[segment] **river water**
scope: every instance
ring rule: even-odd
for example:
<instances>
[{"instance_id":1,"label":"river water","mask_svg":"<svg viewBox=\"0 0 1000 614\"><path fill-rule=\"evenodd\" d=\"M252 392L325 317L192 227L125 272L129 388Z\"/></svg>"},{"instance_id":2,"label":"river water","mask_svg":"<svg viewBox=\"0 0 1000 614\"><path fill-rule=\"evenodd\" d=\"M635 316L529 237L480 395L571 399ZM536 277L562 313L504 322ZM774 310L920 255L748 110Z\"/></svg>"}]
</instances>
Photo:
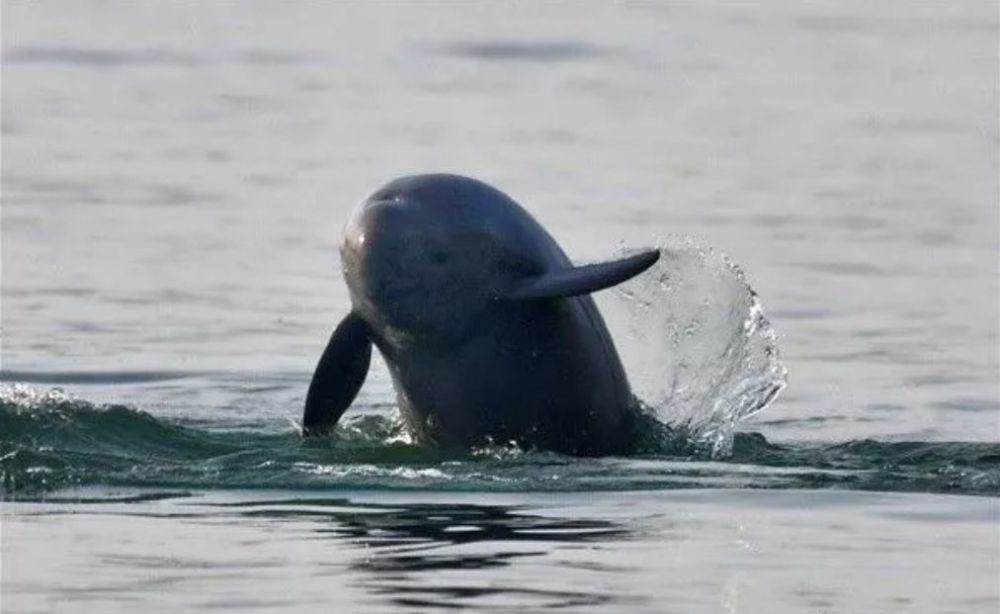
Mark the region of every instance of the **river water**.
<instances>
[{"instance_id":1,"label":"river water","mask_svg":"<svg viewBox=\"0 0 1000 614\"><path fill-rule=\"evenodd\" d=\"M0 456L3 471L2 602L3 612L236 610L401 612L438 610L684 612L996 612L1000 597L1000 369L998 316L998 10L993 2L631 3L148 3L88 1L4 2L2 82L2 366ZM409 445L398 436L391 386L381 366L370 377L337 438L304 442L296 433L306 386L330 330L349 307L336 253L340 227L361 197L396 175L454 171L483 179L517 198L579 262L600 259L632 246L710 245L703 260L670 259L657 274L705 281L712 262L737 262L745 278L708 293L723 323L741 326L756 295L766 315L765 343L747 347L765 362L708 360L713 336L672 344L667 337L678 316L677 293L637 284L599 297L637 391L660 400L669 374L704 375L687 365L738 366L727 393L757 374L788 385L766 409L743 421L719 453L654 447L635 457L581 460L502 448L455 452ZM659 416L669 424L682 404L676 395ZM685 309L699 304L693 281Z\"/></svg>"}]
</instances>

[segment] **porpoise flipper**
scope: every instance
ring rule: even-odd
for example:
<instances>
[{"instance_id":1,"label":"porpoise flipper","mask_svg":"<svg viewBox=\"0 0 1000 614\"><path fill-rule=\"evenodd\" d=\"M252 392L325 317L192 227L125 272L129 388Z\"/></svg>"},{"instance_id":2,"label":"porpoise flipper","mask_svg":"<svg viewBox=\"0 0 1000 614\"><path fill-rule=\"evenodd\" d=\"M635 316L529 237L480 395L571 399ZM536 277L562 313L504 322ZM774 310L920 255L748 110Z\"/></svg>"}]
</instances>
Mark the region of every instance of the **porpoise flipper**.
<instances>
[{"instance_id":1,"label":"porpoise flipper","mask_svg":"<svg viewBox=\"0 0 1000 614\"><path fill-rule=\"evenodd\" d=\"M360 316L351 311L340 323L334 331L318 363L307 393L302 427L304 435L322 434L330 431L355 398L365 379L369 369L372 345L367 326Z\"/></svg>"},{"instance_id":2,"label":"porpoise flipper","mask_svg":"<svg viewBox=\"0 0 1000 614\"><path fill-rule=\"evenodd\" d=\"M541 275L529 278L503 293L500 297L507 300L526 300L560 298L585 294L608 288L623 282L645 271L659 259L660 254L659 250L648 250L627 257L612 261L565 268L547 272Z\"/></svg>"}]
</instances>

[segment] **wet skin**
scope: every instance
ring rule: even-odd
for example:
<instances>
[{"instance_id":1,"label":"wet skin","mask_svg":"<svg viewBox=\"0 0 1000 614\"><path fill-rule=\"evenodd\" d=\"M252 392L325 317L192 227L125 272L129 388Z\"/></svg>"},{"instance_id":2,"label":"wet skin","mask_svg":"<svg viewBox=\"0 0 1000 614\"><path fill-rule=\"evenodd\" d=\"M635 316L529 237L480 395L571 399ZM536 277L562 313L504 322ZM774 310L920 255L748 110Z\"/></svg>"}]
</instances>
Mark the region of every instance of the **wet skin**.
<instances>
[{"instance_id":1,"label":"wet skin","mask_svg":"<svg viewBox=\"0 0 1000 614\"><path fill-rule=\"evenodd\" d=\"M336 329L315 371L307 397L303 426L309 434L329 431L353 400L367 372L373 344L387 362L405 422L417 441L447 446L470 446L489 442L506 443L576 455L626 454L632 447L636 410L624 370L603 320L589 293L624 281L651 266L660 254L652 250L611 262L575 268L550 235L510 197L480 181L453 175L421 175L396 179L374 193L355 209L344 230L341 255L353 308Z\"/></svg>"}]
</instances>

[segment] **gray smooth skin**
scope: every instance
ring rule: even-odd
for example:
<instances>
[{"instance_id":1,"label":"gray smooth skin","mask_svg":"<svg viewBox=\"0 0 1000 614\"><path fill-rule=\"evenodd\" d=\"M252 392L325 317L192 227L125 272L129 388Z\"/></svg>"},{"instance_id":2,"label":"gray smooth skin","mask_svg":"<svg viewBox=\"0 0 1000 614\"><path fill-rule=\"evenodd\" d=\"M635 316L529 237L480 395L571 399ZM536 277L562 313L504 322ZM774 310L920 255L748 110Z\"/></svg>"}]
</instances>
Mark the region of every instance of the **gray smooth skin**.
<instances>
[{"instance_id":1,"label":"gray smooth skin","mask_svg":"<svg viewBox=\"0 0 1000 614\"><path fill-rule=\"evenodd\" d=\"M492 441L577 455L621 454L631 451L637 411L619 358L603 320L588 293L617 284L649 268L660 254L649 250L614 262L574 267L555 241L527 212L505 194L475 179L441 174L403 177L376 191L356 208L344 229L341 257L353 308L336 329L318 365L307 396L303 425L307 435L328 432L353 400L367 373L372 342L387 362L404 419L417 441L447 446L469 446Z\"/></svg>"}]
</instances>

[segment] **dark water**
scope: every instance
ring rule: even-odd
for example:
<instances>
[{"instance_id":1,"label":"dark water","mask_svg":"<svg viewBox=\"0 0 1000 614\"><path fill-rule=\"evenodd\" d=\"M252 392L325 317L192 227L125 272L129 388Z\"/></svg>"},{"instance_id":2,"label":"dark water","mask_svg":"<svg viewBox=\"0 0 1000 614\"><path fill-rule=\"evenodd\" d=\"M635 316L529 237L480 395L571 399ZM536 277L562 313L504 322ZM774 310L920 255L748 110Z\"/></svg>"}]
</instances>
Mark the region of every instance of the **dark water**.
<instances>
[{"instance_id":1,"label":"dark water","mask_svg":"<svg viewBox=\"0 0 1000 614\"><path fill-rule=\"evenodd\" d=\"M124 406L97 406L55 394L39 395L26 388L7 388L0 409L0 457L5 491L13 499L46 500L62 488L86 486L185 489L292 489L327 492L358 489L475 492L551 492L668 490L681 488L838 489L992 495L1000 494L1000 444L968 442L886 442L863 440L837 444L769 443L759 432L738 433L731 454L715 461L702 451L690 449L668 432L645 443L645 450L630 458L578 459L540 451L523 452L512 447L487 447L470 451L432 448L406 443L401 423L374 410L345 422L331 439L305 440L290 426L286 430L237 428L218 430L176 421L162 421L145 412Z\"/></svg>"},{"instance_id":2,"label":"dark water","mask_svg":"<svg viewBox=\"0 0 1000 614\"><path fill-rule=\"evenodd\" d=\"M1000 602L1000 352L998 348L998 21L995 3L662 3L577 5L296 3L142 3L89 1L4 2L2 77L2 387L0 391L0 468L3 476L1 609L5 612L246 611L528 611L715 612L995 612ZM599 299L633 384L653 415L636 457L581 460L500 446L474 450L441 450L410 445L394 419L392 387L379 364L335 438L303 441L296 428L309 375L330 330L349 306L334 247L353 203L394 175L433 170L465 173L498 185L524 204L577 261L599 259L636 245L660 245L672 255L656 273Z\"/></svg>"}]
</instances>

